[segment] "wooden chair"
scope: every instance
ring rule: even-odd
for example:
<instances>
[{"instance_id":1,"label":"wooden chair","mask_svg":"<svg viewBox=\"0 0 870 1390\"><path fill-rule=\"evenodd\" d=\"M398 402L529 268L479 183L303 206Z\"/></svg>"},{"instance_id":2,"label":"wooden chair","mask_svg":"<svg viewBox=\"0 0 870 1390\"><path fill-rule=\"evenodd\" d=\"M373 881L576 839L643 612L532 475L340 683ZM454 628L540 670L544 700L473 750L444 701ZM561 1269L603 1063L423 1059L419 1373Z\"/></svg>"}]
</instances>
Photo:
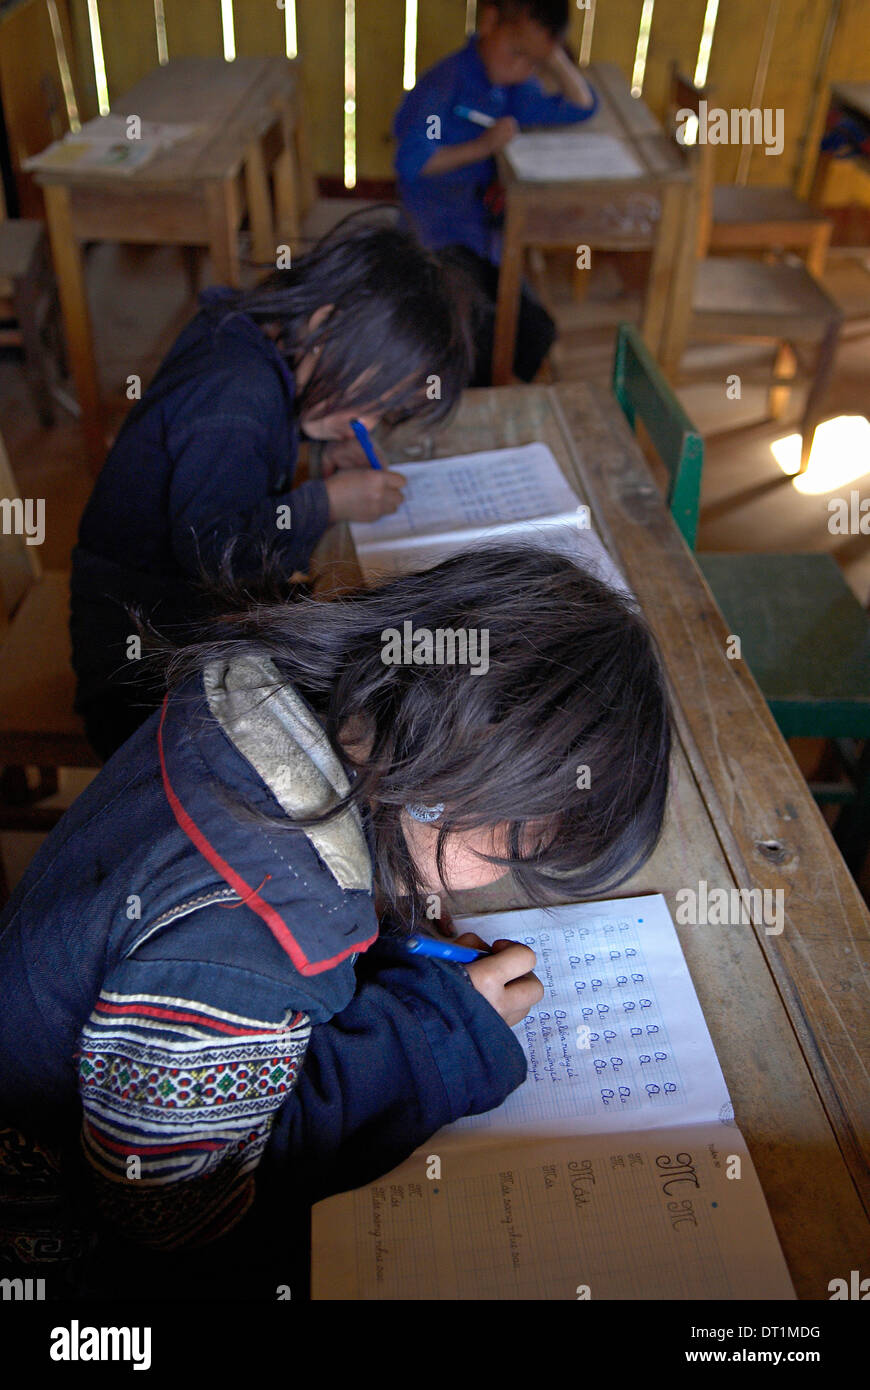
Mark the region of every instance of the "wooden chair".
<instances>
[{"instance_id":1,"label":"wooden chair","mask_svg":"<svg viewBox=\"0 0 870 1390\"><path fill-rule=\"evenodd\" d=\"M696 339L724 339L767 342L778 347L773 380L768 379L770 419L780 418L805 348L810 348L814 361L803 364L811 381L801 423L801 473L808 465L815 428L821 419L823 398L830 376L844 313L803 264L763 263L756 260L722 256L698 258L699 240L712 215L712 146L705 142L681 148L695 168L695 226L688 228L677 276L678 284L671 322L665 333L661 364L672 381L678 376L680 358L689 335ZM683 79L679 97L683 109L698 110L698 89ZM740 373L744 383L752 379L748 374Z\"/></svg>"},{"instance_id":2,"label":"wooden chair","mask_svg":"<svg viewBox=\"0 0 870 1390\"><path fill-rule=\"evenodd\" d=\"M319 197L311 157L300 60L291 63L294 79L285 98L273 101L274 118L248 147L245 172L247 198L251 221L253 258L264 264L274 262L276 245L286 242L294 253L304 251L330 232L349 213L384 206L378 203L357 199Z\"/></svg>"},{"instance_id":3,"label":"wooden chair","mask_svg":"<svg viewBox=\"0 0 870 1390\"><path fill-rule=\"evenodd\" d=\"M698 255L704 259L710 252L737 251L798 252L814 276L822 277L833 224L808 202L798 197L788 189L714 184L703 216L698 219ZM682 108L697 111L700 100L712 101L710 88L698 88L680 73L678 64L671 65L670 101L672 113Z\"/></svg>"},{"instance_id":4,"label":"wooden chair","mask_svg":"<svg viewBox=\"0 0 870 1390\"><path fill-rule=\"evenodd\" d=\"M819 803L839 803L843 806L833 831L851 872L858 874L870 839L870 618L853 594L832 556L825 554L740 554L697 554L696 560L732 633L740 638L742 659L747 662L785 739L805 737L831 740L848 782L809 783ZM696 533L703 445L634 326L624 324L619 327L613 379L613 391L632 427L637 414L642 418L670 480L669 494L672 513L691 549Z\"/></svg>"},{"instance_id":5,"label":"wooden chair","mask_svg":"<svg viewBox=\"0 0 870 1390\"><path fill-rule=\"evenodd\" d=\"M0 532L0 769L0 830L48 831L60 817L63 809L44 806L45 799L57 792L59 767L97 768L100 763L86 739L82 723L73 710L75 683L72 669L69 630L69 576L64 572L43 571L35 547L18 531L21 513L14 505L19 493L0 437L0 494L3 528ZM31 786L27 768L38 769L38 780ZM4 877L0 860L0 899L4 891Z\"/></svg>"},{"instance_id":6,"label":"wooden chair","mask_svg":"<svg viewBox=\"0 0 870 1390\"><path fill-rule=\"evenodd\" d=\"M29 219L7 219L4 199L0 188L0 321L0 344L19 346L23 349L25 374L39 420L46 427L54 423L50 376L43 334L48 325L54 330L57 356L63 354L57 298L45 226L41 221Z\"/></svg>"},{"instance_id":7,"label":"wooden chair","mask_svg":"<svg viewBox=\"0 0 870 1390\"><path fill-rule=\"evenodd\" d=\"M689 548L694 549L696 536L703 457L703 441L666 381L645 344L638 329L624 322L618 329L612 381L612 389L631 427L635 428L637 416L641 419L660 458L668 470L667 500L675 520Z\"/></svg>"}]
</instances>

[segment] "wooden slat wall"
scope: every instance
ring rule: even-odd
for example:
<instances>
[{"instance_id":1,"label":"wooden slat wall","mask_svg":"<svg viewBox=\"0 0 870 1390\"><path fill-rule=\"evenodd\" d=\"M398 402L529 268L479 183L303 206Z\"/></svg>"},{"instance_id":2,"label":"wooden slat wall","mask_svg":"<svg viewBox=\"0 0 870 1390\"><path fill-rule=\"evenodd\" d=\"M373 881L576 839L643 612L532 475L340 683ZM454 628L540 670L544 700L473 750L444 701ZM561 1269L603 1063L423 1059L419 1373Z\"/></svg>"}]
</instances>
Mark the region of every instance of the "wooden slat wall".
<instances>
[{"instance_id":1,"label":"wooden slat wall","mask_svg":"<svg viewBox=\"0 0 870 1390\"><path fill-rule=\"evenodd\" d=\"M761 105L785 110L785 147L779 159L754 149L748 171L749 183L804 185L810 177L826 102L825 97L813 104L813 85L819 48L833 0L779 0L774 41ZM392 175L391 119L403 95L402 78L405 0L356 0L357 178L382 179ZM315 164L319 174L338 177L343 175L344 0L297 0L298 49L304 64ZM770 0L720 0L708 78L717 104L730 108L750 105ZM669 65L675 57L685 71L693 73L707 0L655 0L643 94L654 113L665 114ZM126 90L157 61L152 0L100 0L100 15L110 96ZM169 55L222 53L219 0L164 0ZM870 0L842 0L825 80L870 80ZM596 0L591 60L616 62L628 76L633 68L643 0ZM466 0L419 0L417 66L422 72L464 42ZM241 55L284 51L284 16L274 0L234 0L236 48ZM85 118L97 111L86 0L68 0L77 56L80 97ZM835 168L828 189L831 203L859 198L870 203L870 181L850 164ZM739 147L716 147L716 179L729 182L737 176ZM585 13L572 4L569 42L573 52L578 53ZM44 0L30 0L31 8L44 8Z\"/></svg>"},{"instance_id":2,"label":"wooden slat wall","mask_svg":"<svg viewBox=\"0 0 870 1390\"><path fill-rule=\"evenodd\" d=\"M0 82L12 164L16 178L21 216L38 217L42 215L42 197L31 176L21 172L21 165L26 158L38 152L67 129L66 113L62 95L61 82L48 14L44 4L17 7L4 13L0 19ZM22 61L22 54L27 54L27 64Z\"/></svg>"}]
</instances>

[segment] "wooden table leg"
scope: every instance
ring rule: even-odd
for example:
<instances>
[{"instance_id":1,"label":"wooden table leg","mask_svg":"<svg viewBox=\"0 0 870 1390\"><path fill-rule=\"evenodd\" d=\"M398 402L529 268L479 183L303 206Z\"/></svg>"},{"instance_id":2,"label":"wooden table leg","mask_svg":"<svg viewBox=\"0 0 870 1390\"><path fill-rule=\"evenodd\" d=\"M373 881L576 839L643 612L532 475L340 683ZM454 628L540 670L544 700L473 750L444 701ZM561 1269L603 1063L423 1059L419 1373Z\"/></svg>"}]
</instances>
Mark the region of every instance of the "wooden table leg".
<instances>
[{"instance_id":1,"label":"wooden table leg","mask_svg":"<svg viewBox=\"0 0 870 1390\"><path fill-rule=\"evenodd\" d=\"M829 246L833 228L830 222L818 224L812 235L809 247L806 256L806 265L812 275L819 279L823 276Z\"/></svg>"},{"instance_id":2,"label":"wooden table leg","mask_svg":"<svg viewBox=\"0 0 870 1390\"><path fill-rule=\"evenodd\" d=\"M81 411L81 426L88 456L93 467L101 468L106 452L106 440L81 248L74 231L69 188L59 184L47 184L44 188L47 221L56 278L64 323L70 366Z\"/></svg>"},{"instance_id":3,"label":"wooden table leg","mask_svg":"<svg viewBox=\"0 0 870 1390\"><path fill-rule=\"evenodd\" d=\"M814 209L821 211L823 207L824 194L828 171L832 158L831 152L820 150L808 196L808 201Z\"/></svg>"},{"instance_id":4,"label":"wooden table leg","mask_svg":"<svg viewBox=\"0 0 870 1390\"><path fill-rule=\"evenodd\" d=\"M295 97L293 108L293 138L298 172L300 217L304 217L317 200L317 183L314 173L308 135L307 118L304 101L300 90Z\"/></svg>"},{"instance_id":5,"label":"wooden table leg","mask_svg":"<svg viewBox=\"0 0 870 1390\"><path fill-rule=\"evenodd\" d=\"M831 376L842 322L838 319L828 326L819 348L815 371L809 391L801 424L801 460L799 472L803 473L808 469L816 426L821 420L823 398Z\"/></svg>"},{"instance_id":6,"label":"wooden table leg","mask_svg":"<svg viewBox=\"0 0 870 1390\"><path fill-rule=\"evenodd\" d=\"M216 283L237 288L240 284L240 268L238 250L238 230L240 218L239 198L237 181L235 177L208 185L207 195L209 234L209 246Z\"/></svg>"},{"instance_id":7,"label":"wooden table leg","mask_svg":"<svg viewBox=\"0 0 870 1390\"><path fill-rule=\"evenodd\" d=\"M254 138L247 148L245 162L245 181L248 213L251 231L252 258L263 265L275 263L276 249L269 184L262 142L267 132L261 137Z\"/></svg>"},{"instance_id":8,"label":"wooden table leg","mask_svg":"<svg viewBox=\"0 0 870 1390\"><path fill-rule=\"evenodd\" d=\"M492 385L497 386L508 385L512 380L521 289L525 218L524 210L508 190L501 263L499 274L495 322L492 370Z\"/></svg>"},{"instance_id":9,"label":"wooden table leg","mask_svg":"<svg viewBox=\"0 0 870 1390\"><path fill-rule=\"evenodd\" d=\"M283 111L281 120L282 136L282 147L273 168L273 178L275 194L275 212L278 235L282 242L296 243L300 238L305 207L298 152L290 113Z\"/></svg>"}]
</instances>

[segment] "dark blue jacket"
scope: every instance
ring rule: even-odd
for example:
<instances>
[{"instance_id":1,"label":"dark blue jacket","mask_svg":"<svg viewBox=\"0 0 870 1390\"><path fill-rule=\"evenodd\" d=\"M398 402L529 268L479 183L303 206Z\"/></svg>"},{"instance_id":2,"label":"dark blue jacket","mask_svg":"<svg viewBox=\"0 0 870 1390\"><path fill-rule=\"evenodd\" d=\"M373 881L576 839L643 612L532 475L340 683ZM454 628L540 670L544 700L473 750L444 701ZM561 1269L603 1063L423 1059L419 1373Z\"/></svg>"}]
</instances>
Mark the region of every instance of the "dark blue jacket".
<instances>
[{"instance_id":1,"label":"dark blue jacket","mask_svg":"<svg viewBox=\"0 0 870 1390\"><path fill-rule=\"evenodd\" d=\"M413 90L406 96L393 122L397 148L395 163L402 206L422 243L434 249L462 244L489 261L499 260L493 220L484 203L484 194L497 177L496 159L489 158L442 175L423 175L422 169L437 149L470 141L481 133L479 127L454 111L459 104L495 118L513 116L521 127L573 124L590 118L598 107L597 94L591 108L581 107L560 94L548 95L536 79L501 87L490 82L473 35L463 49L449 55L420 76ZM433 124L432 117L437 117L440 127Z\"/></svg>"},{"instance_id":2,"label":"dark blue jacket","mask_svg":"<svg viewBox=\"0 0 870 1390\"><path fill-rule=\"evenodd\" d=\"M106 765L44 843L0 920L0 1118L57 1155L66 1185L75 1189L76 1218L64 1217L67 1239L106 1219L114 1231L158 1251L192 1247L223 1235L251 1209L260 1169L279 1196L309 1201L367 1182L394 1167L444 1124L499 1104L526 1076L525 1057L515 1036L459 967L408 954L397 937L380 937L373 904L370 830L355 811L308 830L290 827L288 818L321 811L348 787L342 770L311 711L291 689L263 697L275 667L249 659L215 665L177 690Z\"/></svg>"},{"instance_id":3,"label":"dark blue jacket","mask_svg":"<svg viewBox=\"0 0 870 1390\"><path fill-rule=\"evenodd\" d=\"M73 662L78 678L78 709L117 688L116 672L129 670L127 639L135 630L124 605L140 605L159 628L167 629L194 620L204 608L198 586L201 568L213 574L227 541L238 536L233 560L240 573L256 571L264 538L286 555L287 573L307 567L312 551L328 525L328 500L323 480L312 480L292 489L299 439L294 413L295 381L271 339L249 318L238 313L224 319L228 290L212 289L201 295L203 307L180 335L140 402L131 410L109 454L84 513L71 565Z\"/></svg>"}]
</instances>

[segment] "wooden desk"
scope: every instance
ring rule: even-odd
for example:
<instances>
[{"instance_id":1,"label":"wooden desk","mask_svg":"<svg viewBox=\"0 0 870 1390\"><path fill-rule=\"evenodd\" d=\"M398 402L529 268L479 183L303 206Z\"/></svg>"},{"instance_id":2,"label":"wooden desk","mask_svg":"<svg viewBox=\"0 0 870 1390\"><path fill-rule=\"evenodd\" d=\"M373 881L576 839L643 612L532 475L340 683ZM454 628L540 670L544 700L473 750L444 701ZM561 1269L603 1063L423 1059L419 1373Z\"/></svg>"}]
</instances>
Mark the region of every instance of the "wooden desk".
<instances>
[{"instance_id":1,"label":"wooden desk","mask_svg":"<svg viewBox=\"0 0 870 1390\"><path fill-rule=\"evenodd\" d=\"M37 178L44 189L49 230L73 376L79 400L87 449L93 463L99 467L105 454L105 440L81 248L81 242L99 240L209 247L217 282L232 285L239 284L238 228L248 208L255 256L275 256L275 247L261 155L263 139L274 126L287 127L286 111L294 105L297 83L294 65L283 58L241 58L231 63L211 58L183 58L152 71L112 107L115 114L136 114L144 120L201 124L204 130L179 146L159 153L132 176L42 171Z\"/></svg>"},{"instance_id":2,"label":"wooden desk","mask_svg":"<svg viewBox=\"0 0 870 1390\"><path fill-rule=\"evenodd\" d=\"M504 234L497 301L493 358L493 383L498 386L511 382L524 251L527 246L570 247L581 245L613 250L654 249L641 331L650 349L658 358L674 287L682 225L686 218L692 178L678 151L641 100L631 97L629 85L621 70L612 64L597 64L588 69L589 79L599 94L600 108L579 130L606 133L623 138L644 172L636 177L550 182L518 179L503 152L498 156L499 172L506 191Z\"/></svg>"},{"instance_id":3,"label":"wooden desk","mask_svg":"<svg viewBox=\"0 0 870 1390\"><path fill-rule=\"evenodd\" d=\"M866 1267L870 1240L870 971L870 916L746 665L725 657L727 629L649 474L648 467L611 396L574 383L553 388L529 387L467 392L455 420L442 434L421 441L414 456L423 458L543 441L550 447L638 597L660 645L673 692L677 733L672 794L663 839L647 865L617 891L620 896L661 891L675 915L677 891L706 880L709 888L784 889L785 925L781 935L766 935L763 926L676 926L692 978L799 1297L827 1300L829 1281ZM352 583L358 574L348 536L337 529L320 554L330 565L322 587ZM503 881L456 897L451 910L469 913L520 905L509 885Z\"/></svg>"}]
</instances>

